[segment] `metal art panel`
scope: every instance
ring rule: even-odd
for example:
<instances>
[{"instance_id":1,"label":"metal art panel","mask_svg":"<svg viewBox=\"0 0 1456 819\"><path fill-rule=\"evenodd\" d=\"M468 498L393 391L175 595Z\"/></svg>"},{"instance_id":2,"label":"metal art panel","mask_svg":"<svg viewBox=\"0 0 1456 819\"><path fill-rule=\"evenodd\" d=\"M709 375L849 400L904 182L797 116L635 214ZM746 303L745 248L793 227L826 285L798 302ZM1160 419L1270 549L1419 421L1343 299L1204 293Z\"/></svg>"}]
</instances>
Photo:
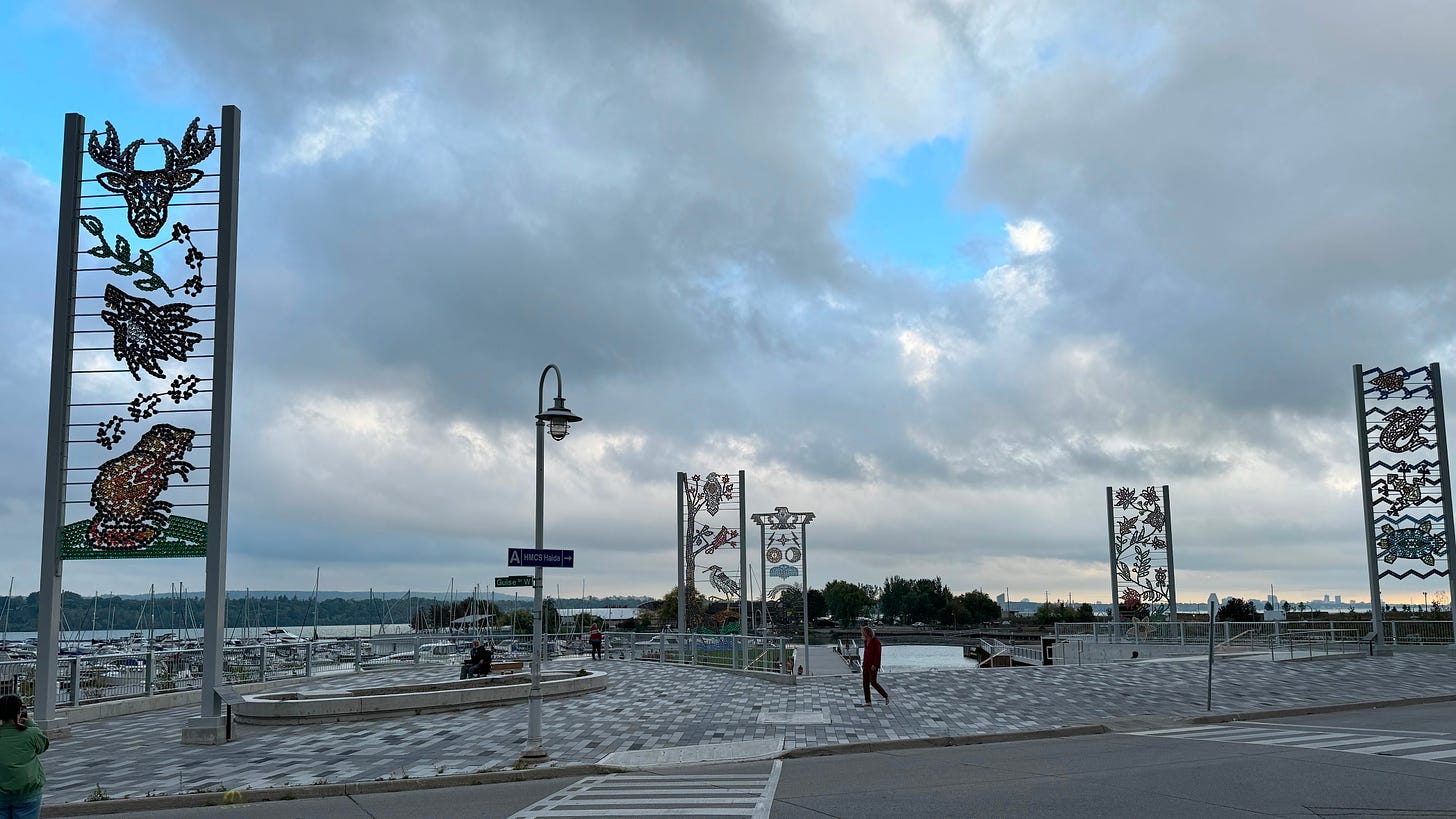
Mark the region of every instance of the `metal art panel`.
<instances>
[{"instance_id":1,"label":"metal art panel","mask_svg":"<svg viewBox=\"0 0 1456 819\"><path fill-rule=\"evenodd\" d=\"M1149 486L1139 491L1125 486L1116 490L1107 486L1109 534L1115 621L1176 620L1176 599L1174 592L1171 528L1168 511L1168 489L1167 485L1160 487Z\"/></svg>"},{"instance_id":2,"label":"metal art panel","mask_svg":"<svg viewBox=\"0 0 1456 819\"><path fill-rule=\"evenodd\" d=\"M1434 363L1412 369L1401 367L1386 369L1354 365L1367 548L1373 617L1379 634L1383 584L1445 577L1452 599L1456 599L1456 577L1451 570L1452 532L1452 505L1439 365Z\"/></svg>"},{"instance_id":3,"label":"metal art panel","mask_svg":"<svg viewBox=\"0 0 1456 819\"><path fill-rule=\"evenodd\" d=\"M224 444L217 425L225 403L217 384L231 368L230 342L222 325L230 316L232 255L228 224L235 187L221 166L221 156L235 156L236 135L196 118L183 130L180 147L166 137L132 140L124 146L116 126L106 121L104 137L93 129L80 156L78 205L62 217L61 231L81 238L57 273L70 279L69 332L52 365L66 387L52 390L52 402L64 414L64 454L60 460L63 518L57 536L61 560L206 556L209 521L216 516L210 487L221 480L213 451ZM161 147L164 163L160 168L138 169L138 155L145 146Z\"/></svg>"},{"instance_id":4,"label":"metal art panel","mask_svg":"<svg viewBox=\"0 0 1456 819\"><path fill-rule=\"evenodd\" d=\"M700 474L679 473L679 522L682 538L679 543L679 600L686 600L701 589L707 599L742 603L746 595L747 576L744 557L740 552L743 505L741 487L743 471L716 472ZM686 622L685 605L679 605L680 622L684 628L692 628L701 624Z\"/></svg>"},{"instance_id":5,"label":"metal art panel","mask_svg":"<svg viewBox=\"0 0 1456 819\"><path fill-rule=\"evenodd\" d=\"M769 597L779 598L785 590L799 589L804 611L804 638L807 646L808 636L807 526L816 517L814 512L791 512L786 506L777 506L773 512L752 514L752 521L760 527L760 564L763 574L760 599L763 622L767 627L767 602ZM769 588L770 576L779 582Z\"/></svg>"}]
</instances>

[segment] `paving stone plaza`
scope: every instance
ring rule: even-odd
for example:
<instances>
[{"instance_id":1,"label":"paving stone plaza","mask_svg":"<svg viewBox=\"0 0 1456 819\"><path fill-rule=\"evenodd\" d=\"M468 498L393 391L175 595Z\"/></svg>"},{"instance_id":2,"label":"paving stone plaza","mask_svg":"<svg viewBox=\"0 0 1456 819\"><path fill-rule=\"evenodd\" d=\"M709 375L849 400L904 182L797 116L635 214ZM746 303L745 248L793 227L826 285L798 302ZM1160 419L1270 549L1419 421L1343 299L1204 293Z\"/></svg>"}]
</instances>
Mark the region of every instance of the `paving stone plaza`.
<instances>
[{"instance_id":1,"label":"paving stone plaza","mask_svg":"<svg viewBox=\"0 0 1456 819\"><path fill-rule=\"evenodd\" d=\"M1189 718L1205 714L1207 662L1187 661L1004 669L902 672L880 676L893 698L891 707L860 708L859 679L849 675L803 677L796 686L766 681L736 673L621 660L570 659L547 664L555 668L590 667L611 675L605 692L544 701L544 740L553 765L599 763L611 753L765 740L788 749L883 740L995 734L1108 723L1129 718ZM234 740L223 747L181 745L180 732L196 705L74 724L72 737L54 742L45 757L48 804L82 801L99 786L111 798L225 789L252 789L438 776L512 768L523 748L527 706L523 703L464 711L308 726L237 726ZM1270 662L1268 655L1220 659L1214 668L1213 711L1221 714L1456 695L1456 650L1435 650L1384 657L1356 657L1307 662ZM449 680L458 674L454 666L430 665L368 675L371 684Z\"/></svg>"}]
</instances>

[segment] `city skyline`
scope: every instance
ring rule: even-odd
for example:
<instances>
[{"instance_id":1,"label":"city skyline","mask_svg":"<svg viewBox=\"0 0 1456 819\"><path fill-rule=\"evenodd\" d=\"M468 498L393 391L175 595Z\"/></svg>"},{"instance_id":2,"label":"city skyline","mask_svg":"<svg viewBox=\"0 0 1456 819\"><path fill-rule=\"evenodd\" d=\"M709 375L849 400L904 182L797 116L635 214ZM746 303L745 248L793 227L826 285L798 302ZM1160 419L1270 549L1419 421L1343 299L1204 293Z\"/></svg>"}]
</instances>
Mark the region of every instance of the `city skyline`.
<instances>
[{"instance_id":1,"label":"city skyline","mask_svg":"<svg viewBox=\"0 0 1456 819\"><path fill-rule=\"evenodd\" d=\"M1170 485L1180 604L1275 585L1290 599L1370 599L1350 365L1413 366L1453 359L1456 336L1432 320L1454 304L1450 141L1456 57L1446 43L1456 6L1287 3L1250 9L1214 3L1029 7L1019 3L855 2L851 13L783 3L379 5L361 16L342 3L261 2L218 8L159 0L121 4L17 2L0 7L0 239L11 284L0 330L5 435L0 440L0 572L31 590L38 576L61 126L68 111L154 141L234 103L243 110L228 587L310 588L319 569L332 587L432 587L507 574L504 550L533 542L533 393L543 365L560 365L566 403L585 419L545 452L545 546L577 550L577 569L547 572L548 585L658 597L675 585L675 475L745 470L747 511L814 509L809 582L940 576L951 589L1049 588L1090 601L1110 596L1105 488ZM67 562L66 590L134 593L175 580L202 589L202 560ZM1444 578L1387 586L1385 602L1409 603L1450 589Z\"/></svg>"}]
</instances>

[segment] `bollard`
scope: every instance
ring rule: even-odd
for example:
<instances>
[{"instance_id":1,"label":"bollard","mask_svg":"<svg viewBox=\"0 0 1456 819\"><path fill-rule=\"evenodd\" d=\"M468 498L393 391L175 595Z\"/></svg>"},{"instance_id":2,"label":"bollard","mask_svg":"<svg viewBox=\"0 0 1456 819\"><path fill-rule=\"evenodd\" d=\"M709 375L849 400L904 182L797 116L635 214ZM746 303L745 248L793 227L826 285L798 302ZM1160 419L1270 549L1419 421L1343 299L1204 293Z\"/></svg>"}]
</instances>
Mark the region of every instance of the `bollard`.
<instances>
[{"instance_id":1,"label":"bollard","mask_svg":"<svg viewBox=\"0 0 1456 819\"><path fill-rule=\"evenodd\" d=\"M1209 646L1207 692L1207 701L1206 710L1211 711L1211 693L1214 659L1214 631L1213 626L1218 600L1216 594L1210 594L1208 602L1209 606Z\"/></svg>"},{"instance_id":2,"label":"bollard","mask_svg":"<svg viewBox=\"0 0 1456 819\"><path fill-rule=\"evenodd\" d=\"M80 657L76 656L71 659L70 703L73 707L79 705L81 688L80 683Z\"/></svg>"}]
</instances>

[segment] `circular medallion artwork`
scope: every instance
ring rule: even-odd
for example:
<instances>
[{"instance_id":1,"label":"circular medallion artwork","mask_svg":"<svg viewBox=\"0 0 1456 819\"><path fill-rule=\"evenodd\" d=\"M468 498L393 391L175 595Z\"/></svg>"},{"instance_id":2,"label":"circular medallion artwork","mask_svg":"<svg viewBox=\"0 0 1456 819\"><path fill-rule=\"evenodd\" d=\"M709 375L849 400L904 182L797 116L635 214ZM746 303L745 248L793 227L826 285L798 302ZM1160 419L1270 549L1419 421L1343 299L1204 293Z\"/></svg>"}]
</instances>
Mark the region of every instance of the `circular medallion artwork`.
<instances>
[{"instance_id":1,"label":"circular medallion artwork","mask_svg":"<svg viewBox=\"0 0 1456 819\"><path fill-rule=\"evenodd\" d=\"M776 546L767 548L765 555L768 562L776 564L782 561L783 557L783 551Z\"/></svg>"},{"instance_id":2,"label":"circular medallion artwork","mask_svg":"<svg viewBox=\"0 0 1456 819\"><path fill-rule=\"evenodd\" d=\"M784 558L786 562L793 563L799 562L803 552L797 547L791 546L786 549L784 553Z\"/></svg>"}]
</instances>

